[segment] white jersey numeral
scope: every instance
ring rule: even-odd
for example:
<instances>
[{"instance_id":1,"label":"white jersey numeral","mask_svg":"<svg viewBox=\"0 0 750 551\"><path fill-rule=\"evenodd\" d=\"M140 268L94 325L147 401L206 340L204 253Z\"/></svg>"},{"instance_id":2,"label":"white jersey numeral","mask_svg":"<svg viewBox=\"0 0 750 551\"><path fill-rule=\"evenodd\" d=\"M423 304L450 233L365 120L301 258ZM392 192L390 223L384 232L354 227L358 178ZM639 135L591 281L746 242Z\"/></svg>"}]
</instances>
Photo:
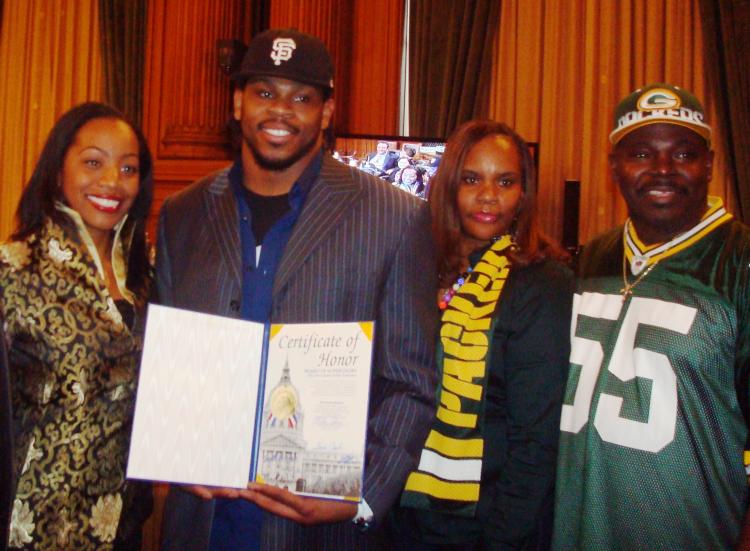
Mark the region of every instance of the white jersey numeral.
<instances>
[{"instance_id":1,"label":"white jersey numeral","mask_svg":"<svg viewBox=\"0 0 750 551\"><path fill-rule=\"evenodd\" d=\"M652 380L648 422L643 422L623 418L621 414L624 398L606 393L601 393L594 419L594 426L604 441L645 451L658 452L674 439L677 414L677 385L675 373L669 358L663 353L634 346L639 325L647 325L683 334L688 333L697 313L695 308L651 298L634 297L623 320L607 369L624 383L638 376ZM582 366L573 405L562 405L561 431L577 433L588 423L595 386L604 360L603 348L599 342L575 335L579 315L606 320L617 320L623 304L621 296L596 293L585 293L574 297L570 363Z\"/></svg>"}]
</instances>

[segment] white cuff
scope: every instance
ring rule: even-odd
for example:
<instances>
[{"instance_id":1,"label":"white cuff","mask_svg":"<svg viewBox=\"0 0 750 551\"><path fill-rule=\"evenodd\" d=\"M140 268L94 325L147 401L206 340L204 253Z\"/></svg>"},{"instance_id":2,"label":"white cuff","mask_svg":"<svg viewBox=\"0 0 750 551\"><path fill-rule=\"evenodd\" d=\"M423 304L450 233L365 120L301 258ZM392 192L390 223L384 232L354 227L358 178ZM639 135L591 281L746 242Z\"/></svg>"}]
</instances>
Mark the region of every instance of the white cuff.
<instances>
[{"instance_id":1,"label":"white cuff","mask_svg":"<svg viewBox=\"0 0 750 551\"><path fill-rule=\"evenodd\" d=\"M363 498L362 501L358 504L357 508L357 512L353 520L354 524L358 526L362 530L367 530L372 524L374 517L374 513Z\"/></svg>"}]
</instances>

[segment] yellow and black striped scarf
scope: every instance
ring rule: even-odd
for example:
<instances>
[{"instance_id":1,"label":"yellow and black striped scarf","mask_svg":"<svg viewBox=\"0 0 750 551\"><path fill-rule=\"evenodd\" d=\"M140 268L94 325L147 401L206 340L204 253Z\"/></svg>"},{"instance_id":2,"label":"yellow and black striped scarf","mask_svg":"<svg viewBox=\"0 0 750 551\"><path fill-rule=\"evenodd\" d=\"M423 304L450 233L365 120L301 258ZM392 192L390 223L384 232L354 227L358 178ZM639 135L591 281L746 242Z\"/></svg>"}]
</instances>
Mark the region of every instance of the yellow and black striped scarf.
<instances>
[{"instance_id":1,"label":"yellow and black striped scarf","mask_svg":"<svg viewBox=\"0 0 750 551\"><path fill-rule=\"evenodd\" d=\"M495 242L483 255L465 282L453 297L443 314L437 355L441 362L442 372L437 413L421 454L419 465L408 477L401 501L402 506L446 512L463 516L473 516L480 493L480 482L484 447L483 432L486 390L489 372L492 320L510 269L510 261L505 254L512 243L511 236L505 235Z\"/></svg>"}]
</instances>

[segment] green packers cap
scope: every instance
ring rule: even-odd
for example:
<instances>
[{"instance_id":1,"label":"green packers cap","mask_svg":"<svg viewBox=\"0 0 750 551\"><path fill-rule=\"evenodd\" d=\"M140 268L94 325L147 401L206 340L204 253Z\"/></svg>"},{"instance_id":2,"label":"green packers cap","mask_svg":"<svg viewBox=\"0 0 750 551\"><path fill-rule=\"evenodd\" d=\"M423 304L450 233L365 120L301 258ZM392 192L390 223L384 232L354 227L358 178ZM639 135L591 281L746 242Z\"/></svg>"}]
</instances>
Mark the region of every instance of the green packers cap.
<instances>
[{"instance_id":1,"label":"green packers cap","mask_svg":"<svg viewBox=\"0 0 750 551\"><path fill-rule=\"evenodd\" d=\"M711 127L704 122L705 113L702 105L693 94L674 85L662 83L653 83L636 90L622 100L615 109L614 128L609 137L610 142L615 145L625 136L636 129L650 124L661 123L676 124L690 129L702 136L710 146L711 136Z\"/></svg>"},{"instance_id":2,"label":"green packers cap","mask_svg":"<svg viewBox=\"0 0 750 551\"><path fill-rule=\"evenodd\" d=\"M333 65L329 52L321 40L313 36L294 29L272 29L262 32L251 40L239 70L232 75L232 80L239 85L244 84L249 78L263 76L283 78L316 86L333 91Z\"/></svg>"}]
</instances>

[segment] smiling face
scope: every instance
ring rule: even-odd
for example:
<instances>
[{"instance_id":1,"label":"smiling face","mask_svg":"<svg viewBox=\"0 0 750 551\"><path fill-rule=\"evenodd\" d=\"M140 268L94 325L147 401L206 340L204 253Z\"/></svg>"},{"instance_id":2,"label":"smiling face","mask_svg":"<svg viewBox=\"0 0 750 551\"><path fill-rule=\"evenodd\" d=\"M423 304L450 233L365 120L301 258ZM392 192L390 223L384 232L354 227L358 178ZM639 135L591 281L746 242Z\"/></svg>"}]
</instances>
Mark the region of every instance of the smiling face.
<instances>
[{"instance_id":1,"label":"smiling face","mask_svg":"<svg viewBox=\"0 0 750 551\"><path fill-rule=\"evenodd\" d=\"M128 124L118 119L101 118L91 120L80 128L65 155L60 178L61 190L65 203L80 214L93 240L97 243L111 239L111 230L129 211L139 191L139 145L135 134Z\"/></svg>"},{"instance_id":2,"label":"smiling face","mask_svg":"<svg viewBox=\"0 0 750 551\"><path fill-rule=\"evenodd\" d=\"M696 225L707 209L708 184L711 178L713 155L706 142L700 135L685 127L674 124L658 123L638 128L627 135L614 147L609 159L613 177L619 187L638 235L647 244L665 242Z\"/></svg>"},{"instance_id":3,"label":"smiling face","mask_svg":"<svg viewBox=\"0 0 750 551\"><path fill-rule=\"evenodd\" d=\"M467 153L461 173L461 179L457 192L457 206L464 239L473 249L483 246L494 237L502 235L508 231L516 215L523 193L521 161L517 150L510 138L502 135L490 135L477 142Z\"/></svg>"},{"instance_id":4,"label":"smiling face","mask_svg":"<svg viewBox=\"0 0 750 551\"><path fill-rule=\"evenodd\" d=\"M262 170L279 172L306 166L322 145L322 131L328 128L333 112L333 99L325 100L322 93L318 88L298 82L276 77L263 77L248 82L244 88L236 90L234 94L234 118L240 122L243 138L243 161L254 163Z\"/></svg>"}]
</instances>

